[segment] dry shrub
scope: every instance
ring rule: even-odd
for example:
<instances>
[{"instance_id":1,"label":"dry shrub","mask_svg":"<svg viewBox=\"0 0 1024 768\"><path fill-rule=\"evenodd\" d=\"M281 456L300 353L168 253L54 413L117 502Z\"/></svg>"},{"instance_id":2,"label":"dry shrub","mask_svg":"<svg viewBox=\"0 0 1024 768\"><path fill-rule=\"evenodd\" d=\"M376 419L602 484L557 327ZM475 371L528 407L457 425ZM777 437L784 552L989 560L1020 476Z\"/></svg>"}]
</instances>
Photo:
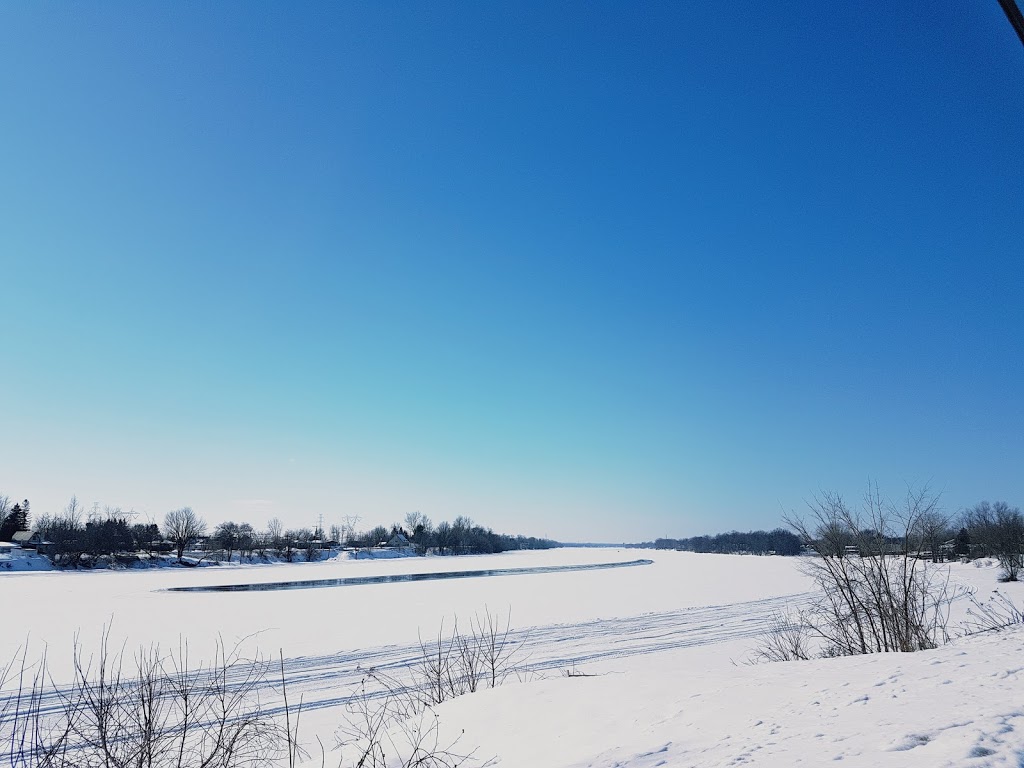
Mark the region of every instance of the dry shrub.
<instances>
[{"instance_id":1,"label":"dry shrub","mask_svg":"<svg viewBox=\"0 0 1024 768\"><path fill-rule=\"evenodd\" d=\"M765 660L790 659L896 651L905 652L934 648L948 640L949 605L961 591L950 583L947 571L929 565L936 539L949 522L938 506L938 499L926 489L910 489L899 504L882 498L876 486L870 484L860 511L849 508L838 494L825 493L809 502L807 517L794 516L785 520L814 554L804 559L804 568L820 589L820 597L796 617L779 617L769 629L756 656Z\"/></svg>"},{"instance_id":2,"label":"dry shrub","mask_svg":"<svg viewBox=\"0 0 1024 768\"><path fill-rule=\"evenodd\" d=\"M238 646L230 649L219 640L212 665L192 664L186 642L173 652L164 655L156 645L141 650L133 657L109 649L109 630L104 630L98 653L87 656L76 637L72 682L59 686L50 676L45 655L36 663L30 664L25 650L0 673L0 760L12 768L259 768L265 766L294 765L299 756L295 730L287 723L291 715L286 706L284 718L261 707L260 690L267 686L272 665L264 659L243 659Z\"/></svg>"}]
</instances>

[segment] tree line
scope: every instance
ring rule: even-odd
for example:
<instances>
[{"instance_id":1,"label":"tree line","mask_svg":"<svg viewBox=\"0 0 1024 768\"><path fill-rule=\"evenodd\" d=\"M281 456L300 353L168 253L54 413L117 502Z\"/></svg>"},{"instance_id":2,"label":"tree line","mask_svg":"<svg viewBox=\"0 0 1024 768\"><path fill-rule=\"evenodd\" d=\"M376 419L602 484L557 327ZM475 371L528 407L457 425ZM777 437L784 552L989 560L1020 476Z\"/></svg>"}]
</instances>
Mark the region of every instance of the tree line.
<instances>
[{"instance_id":1,"label":"tree line","mask_svg":"<svg viewBox=\"0 0 1024 768\"><path fill-rule=\"evenodd\" d=\"M247 522L224 521L212 527L189 506L173 510L165 514L163 524L134 522L134 512L95 505L88 511L74 495L60 513L40 515L33 528L42 540L38 550L56 564L66 566L92 565L102 558L133 561L142 553L153 555L173 555L179 563L194 564L205 559L230 560L263 560L273 557L287 561L320 559L322 550L342 547L363 548L393 546L420 554L454 555L495 553L520 549L542 549L558 546L557 542L540 538L497 533L463 516L436 524L419 512L408 514L403 522L359 532L350 525L334 525L327 531L317 527L285 528L276 517L262 530ZM5 497L0 497L0 522L14 530L28 530L28 501L12 507Z\"/></svg>"},{"instance_id":2,"label":"tree line","mask_svg":"<svg viewBox=\"0 0 1024 768\"><path fill-rule=\"evenodd\" d=\"M908 652L934 648L950 641L950 604L963 598L971 602L963 628L967 633L996 630L1024 622L1024 611L1000 592L986 599L978 599L946 570L929 564L949 559L996 558L1001 566L1000 580L1017 580L1024 556L1024 514L1004 502L982 502L953 514L947 513L927 487L908 487L903 499L884 496L876 483L869 483L860 505L848 505L839 493L825 491L811 498L804 514L790 513L784 521L798 536L809 557L802 560L803 570L820 588L810 602L774 616L755 657L770 661L884 652Z\"/></svg>"},{"instance_id":3,"label":"tree line","mask_svg":"<svg viewBox=\"0 0 1024 768\"><path fill-rule=\"evenodd\" d=\"M777 528L770 531L759 530L743 532L733 531L711 535L704 535L688 538L661 538L638 545L645 548L682 550L699 553L776 555L800 555L802 548L802 542L796 534L784 528Z\"/></svg>"},{"instance_id":4,"label":"tree line","mask_svg":"<svg viewBox=\"0 0 1024 768\"><path fill-rule=\"evenodd\" d=\"M1000 578L1005 581L1016 581L1024 577L1024 513L1003 500L992 503L983 501L954 514L946 513L935 504L914 517L914 535L895 534L870 527L854 530L845 521L819 525L813 529L803 529L793 526L766 531L730 532L686 538L660 538L634 546L645 548L670 549L703 553L734 554L740 553L759 554L798 555L804 552L824 553L830 556L906 555L942 563L947 560L990 558L997 561L1001 569ZM810 505L813 510L818 504L817 500Z\"/></svg>"},{"instance_id":5,"label":"tree line","mask_svg":"<svg viewBox=\"0 0 1024 768\"><path fill-rule=\"evenodd\" d=\"M914 517L912 530L893 533L878 526L852 527L848 519L828 519L811 529L793 527L805 545L816 552L838 557L849 555L864 557L878 554L898 556L907 555L936 562L990 558L1000 563L1002 581L1017 581L1024 568L1024 516L1020 509L1002 501L991 503L983 501L952 515L941 509L937 500ZM817 498L809 507L818 510L823 502Z\"/></svg>"},{"instance_id":6,"label":"tree line","mask_svg":"<svg viewBox=\"0 0 1024 768\"><path fill-rule=\"evenodd\" d=\"M1019 508L1002 501L991 503L983 501L950 518L940 515L932 522L930 540L933 558L938 550L964 559L993 558L999 563L1001 570L1001 579L1005 581L1017 581L1024 567L1024 515Z\"/></svg>"},{"instance_id":7,"label":"tree line","mask_svg":"<svg viewBox=\"0 0 1024 768\"><path fill-rule=\"evenodd\" d=\"M457 516L452 522L444 521L434 525L430 518L418 511L405 515L404 524L393 524L390 529L379 526L356 540L360 546L374 546L374 542L386 542L397 536L404 537L419 554L430 552L440 555L488 554L513 550L546 549L560 546L558 542L543 538L496 533L491 528L478 525L466 516Z\"/></svg>"}]
</instances>

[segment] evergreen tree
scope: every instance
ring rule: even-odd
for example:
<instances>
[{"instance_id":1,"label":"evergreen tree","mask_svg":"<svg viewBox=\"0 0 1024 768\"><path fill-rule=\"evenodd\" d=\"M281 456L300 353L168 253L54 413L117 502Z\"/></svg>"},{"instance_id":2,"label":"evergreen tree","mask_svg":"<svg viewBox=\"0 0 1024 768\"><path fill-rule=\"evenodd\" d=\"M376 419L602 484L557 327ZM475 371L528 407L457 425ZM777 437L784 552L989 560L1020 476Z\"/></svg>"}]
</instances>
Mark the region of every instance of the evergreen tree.
<instances>
[{"instance_id":1,"label":"evergreen tree","mask_svg":"<svg viewBox=\"0 0 1024 768\"><path fill-rule=\"evenodd\" d=\"M21 505L16 503L4 517L0 521L0 541L11 541L15 533L21 531L29 530L27 507ZM26 500L25 505L29 504Z\"/></svg>"},{"instance_id":2,"label":"evergreen tree","mask_svg":"<svg viewBox=\"0 0 1024 768\"><path fill-rule=\"evenodd\" d=\"M141 524L143 523L137 523L131 526L131 531L136 550L151 550L154 542L158 542L161 538L159 528L155 523Z\"/></svg>"}]
</instances>

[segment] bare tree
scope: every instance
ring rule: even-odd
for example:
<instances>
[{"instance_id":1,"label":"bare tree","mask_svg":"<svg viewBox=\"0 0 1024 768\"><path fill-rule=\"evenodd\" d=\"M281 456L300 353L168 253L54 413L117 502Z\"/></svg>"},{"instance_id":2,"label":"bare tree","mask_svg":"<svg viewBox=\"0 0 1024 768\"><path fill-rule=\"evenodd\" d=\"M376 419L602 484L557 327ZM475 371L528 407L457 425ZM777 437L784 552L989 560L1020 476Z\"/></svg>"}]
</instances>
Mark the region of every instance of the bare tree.
<instances>
[{"instance_id":1,"label":"bare tree","mask_svg":"<svg viewBox=\"0 0 1024 768\"><path fill-rule=\"evenodd\" d=\"M257 546L258 535L250 523L244 522L239 524L237 546L240 554L240 558L251 559L254 552Z\"/></svg>"},{"instance_id":2,"label":"bare tree","mask_svg":"<svg viewBox=\"0 0 1024 768\"><path fill-rule=\"evenodd\" d=\"M288 533L290 539L296 542L302 552L306 562L313 562L319 559L320 555L320 548L322 544L322 538L318 536L316 531L310 528L306 527Z\"/></svg>"},{"instance_id":3,"label":"bare tree","mask_svg":"<svg viewBox=\"0 0 1024 768\"><path fill-rule=\"evenodd\" d=\"M915 533L922 545L931 555L932 563L942 562L944 558L942 548L943 542L948 538L952 538L950 527L951 516L936 509L921 514L917 522L917 529Z\"/></svg>"},{"instance_id":4,"label":"bare tree","mask_svg":"<svg viewBox=\"0 0 1024 768\"><path fill-rule=\"evenodd\" d=\"M10 498L6 495L0 494L0 524L2 524L9 513L11 509Z\"/></svg>"},{"instance_id":5,"label":"bare tree","mask_svg":"<svg viewBox=\"0 0 1024 768\"><path fill-rule=\"evenodd\" d=\"M70 499L64 510L64 517L73 527L77 527L81 526L82 517L84 513L84 507L74 494Z\"/></svg>"},{"instance_id":6,"label":"bare tree","mask_svg":"<svg viewBox=\"0 0 1024 768\"><path fill-rule=\"evenodd\" d=\"M271 534L268 532L259 532L253 534L253 549L256 555L261 559L265 558L267 549L271 546Z\"/></svg>"},{"instance_id":7,"label":"bare tree","mask_svg":"<svg viewBox=\"0 0 1024 768\"><path fill-rule=\"evenodd\" d=\"M404 519L406 530L411 533L414 532L418 525L423 524L426 518L421 512L416 511L406 514Z\"/></svg>"},{"instance_id":8,"label":"bare tree","mask_svg":"<svg viewBox=\"0 0 1024 768\"><path fill-rule=\"evenodd\" d=\"M195 540L204 534L206 529L206 523L189 507L184 507L167 513L164 522L164 536L175 546L178 562L182 561L185 549L193 544Z\"/></svg>"},{"instance_id":9,"label":"bare tree","mask_svg":"<svg viewBox=\"0 0 1024 768\"><path fill-rule=\"evenodd\" d=\"M451 554L455 553L456 542L451 524L446 521L443 521L436 526L434 539L437 549L439 555Z\"/></svg>"},{"instance_id":10,"label":"bare tree","mask_svg":"<svg viewBox=\"0 0 1024 768\"><path fill-rule=\"evenodd\" d=\"M823 493L808 504L809 517L791 516L785 521L818 556L807 560L805 567L822 591L817 604L803 615L809 635L817 642L823 655L846 655L890 651L912 651L933 648L947 639L948 607L954 595L946 573L930 567L918 557L925 545L926 523L940 515L937 498L926 489L909 489L900 504L882 498L876 485L869 484L861 511L851 510L837 493Z\"/></svg>"},{"instance_id":11,"label":"bare tree","mask_svg":"<svg viewBox=\"0 0 1024 768\"><path fill-rule=\"evenodd\" d=\"M50 556L54 563L66 566L71 565L76 567L80 564L82 556L88 550L82 522L84 510L76 496L72 496L62 513L47 519L38 529L43 536L51 542Z\"/></svg>"},{"instance_id":12,"label":"bare tree","mask_svg":"<svg viewBox=\"0 0 1024 768\"><path fill-rule=\"evenodd\" d=\"M227 562L231 561L233 551L239 546L240 528L238 524L231 521L219 523L214 530L212 538L214 544L221 549L226 550L227 554Z\"/></svg>"},{"instance_id":13,"label":"bare tree","mask_svg":"<svg viewBox=\"0 0 1024 768\"><path fill-rule=\"evenodd\" d=\"M410 539L414 543L417 553L422 555L426 553L429 548L433 532L433 525L430 518L418 511L406 515L405 522Z\"/></svg>"},{"instance_id":14,"label":"bare tree","mask_svg":"<svg viewBox=\"0 0 1024 768\"><path fill-rule=\"evenodd\" d=\"M511 608L503 620L485 607L483 620L478 614L471 618L472 635L489 687L496 687L504 682L509 675L518 673L522 651L527 639L525 635L517 640L513 638L511 628Z\"/></svg>"},{"instance_id":15,"label":"bare tree","mask_svg":"<svg viewBox=\"0 0 1024 768\"><path fill-rule=\"evenodd\" d=\"M283 533L283 527L281 522L277 517L269 519L267 528L268 546L277 552L279 557L283 555L282 547Z\"/></svg>"},{"instance_id":16,"label":"bare tree","mask_svg":"<svg viewBox=\"0 0 1024 768\"><path fill-rule=\"evenodd\" d=\"M1000 501L993 504L982 502L964 513L963 520L972 540L980 549L980 553L997 558L1002 569L1001 581L1017 581L1024 564L1024 516L1019 509Z\"/></svg>"},{"instance_id":17,"label":"bare tree","mask_svg":"<svg viewBox=\"0 0 1024 768\"><path fill-rule=\"evenodd\" d=\"M281 554L288 562L292 562L300 551L309 563L318 557L317 550L314 549L314 531L308 527L286 530L282 536Z\"/></svg>"}]
</instances>

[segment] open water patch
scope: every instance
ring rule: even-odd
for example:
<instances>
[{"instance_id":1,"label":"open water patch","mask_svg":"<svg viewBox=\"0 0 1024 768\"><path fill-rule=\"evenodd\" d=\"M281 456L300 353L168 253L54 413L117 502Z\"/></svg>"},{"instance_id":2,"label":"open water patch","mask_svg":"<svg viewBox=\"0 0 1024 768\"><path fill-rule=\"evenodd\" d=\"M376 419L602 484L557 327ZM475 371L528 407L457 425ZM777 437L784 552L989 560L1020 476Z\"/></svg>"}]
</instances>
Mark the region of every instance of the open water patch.
<instances>
[{"instance_id":1,"label":"open water patch","mask_svg":"<svg viewBox=\"0 0 1024 768\"><path fill-rule=\"evenodd\" d=\"M608 563L494 569L383 575L378 576L346 577L326 579L240 584L177 587L166 588L172 592L230 592L273 591L339 587L404 582L413 582L452 579L459 579L579 571L604 570L653 564L653 560L645 559Z\"/></svg>"}]
</instances>

